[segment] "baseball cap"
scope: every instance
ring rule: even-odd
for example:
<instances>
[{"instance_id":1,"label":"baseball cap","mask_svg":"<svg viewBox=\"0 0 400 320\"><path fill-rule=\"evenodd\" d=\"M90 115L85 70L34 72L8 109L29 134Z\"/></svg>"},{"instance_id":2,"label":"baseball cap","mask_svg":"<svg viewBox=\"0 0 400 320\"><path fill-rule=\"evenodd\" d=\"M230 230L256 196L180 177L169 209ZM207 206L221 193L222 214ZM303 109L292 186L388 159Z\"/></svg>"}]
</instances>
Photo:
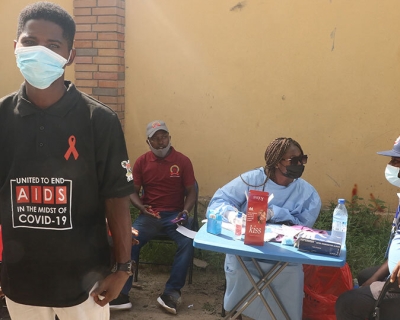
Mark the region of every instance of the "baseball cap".
<instances>
[{"instance_id":1,"label":"baseball cap","mask_svg":"<svg viewBox=\"0 0 400 320\"><path fill-rule=\"evenodd\" d=\"M160 130L164 130L167 132L169 132L167 127L164 121L160 120L157 120L150 122L147 126L146 132L146 136L150 138L158 131Z\"/></svg>"},{"instance_id":2,"label":"baseball cap","mask_svg":"<svg viewBox=\"0 0 400 320\"><path fill-rule=\"evenodd\" d=\"M385 156L398 157L400 157L400 136L399 136L394 143L393 149L385 151L377 152L377 154Z\"/></svg>"}]
</instances>

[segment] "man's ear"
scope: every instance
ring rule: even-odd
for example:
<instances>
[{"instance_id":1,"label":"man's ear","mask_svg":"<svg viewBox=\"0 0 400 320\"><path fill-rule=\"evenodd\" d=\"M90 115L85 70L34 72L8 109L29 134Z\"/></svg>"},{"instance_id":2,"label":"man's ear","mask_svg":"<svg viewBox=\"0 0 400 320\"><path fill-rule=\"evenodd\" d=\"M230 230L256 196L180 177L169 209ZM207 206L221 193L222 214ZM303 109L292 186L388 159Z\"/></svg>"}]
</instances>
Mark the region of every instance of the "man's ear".
<instances>
[{"instance_id":1,"label":"man's ear","mask_svg":"<svg viewBox=\"0 0 400 320\"><path fill-rule=\"evenodd\" d=\"M64 66L70 66L73 62L76 56L76 49L74 48L72 48L70 54L69 59L66 65Z\"/></svg>"}]
</instances>

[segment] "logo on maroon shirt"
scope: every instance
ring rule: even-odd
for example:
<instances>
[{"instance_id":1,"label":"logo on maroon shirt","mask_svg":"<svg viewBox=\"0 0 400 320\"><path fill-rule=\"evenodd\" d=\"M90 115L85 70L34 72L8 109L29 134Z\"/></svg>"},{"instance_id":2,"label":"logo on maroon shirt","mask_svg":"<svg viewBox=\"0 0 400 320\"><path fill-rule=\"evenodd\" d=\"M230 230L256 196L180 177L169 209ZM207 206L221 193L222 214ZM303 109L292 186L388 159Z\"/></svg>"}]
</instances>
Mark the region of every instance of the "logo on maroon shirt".
<instances>
[{"instance_id":1,"label":"logo on maroon shirt","mask_svg":"<svg viewBox=\"0 0 400 320\"><path fill-rule=\"evenodd\" d=\"M180 173L179 172L180 170L178 166L176 165L172 165L170 168L170 177L180 177Z\"/></svg>"}]
</instances>

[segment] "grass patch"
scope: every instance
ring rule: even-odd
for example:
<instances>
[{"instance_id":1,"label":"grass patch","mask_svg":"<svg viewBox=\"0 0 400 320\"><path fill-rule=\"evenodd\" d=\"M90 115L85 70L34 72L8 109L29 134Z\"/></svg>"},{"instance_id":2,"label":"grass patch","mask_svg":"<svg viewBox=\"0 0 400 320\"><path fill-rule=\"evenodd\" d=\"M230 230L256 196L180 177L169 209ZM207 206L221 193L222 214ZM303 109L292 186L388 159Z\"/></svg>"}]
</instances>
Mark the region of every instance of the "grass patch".
<instances>
[{"instance_id":1,"label":"grass patch","mask_svg":"<svg viewBox=\"0 0 400 320\"><path fill-rule=\"evenodd\" d=\"M216 313L215 312L215 305L212 304L208 302L206 302L205 304L204 302L202 309L212 314Z\"/></svg>"},{"instance_id":2,"label":"grass patch","mask_svg":"<svg viewBox=\"0 0 400 320\"><path fill-rule=\"evenodd\" d=\"M348 211L348 228L346 240L347 256L347 260L354 278L362 269L381 264L385 261L384 256L390 235L391 223L393 219L393 215L388 213L382 214L377 212L376 203L373 202L365 203L364 198L354 197L352 202L346 202L346 206ZM331 230L332 224L333 211L338 202L331 202L329 206L321 212L314 226L315 229ZM375 200L381 208L386 209L384 202L379 200Z\"/></svg>"}]
</instances>

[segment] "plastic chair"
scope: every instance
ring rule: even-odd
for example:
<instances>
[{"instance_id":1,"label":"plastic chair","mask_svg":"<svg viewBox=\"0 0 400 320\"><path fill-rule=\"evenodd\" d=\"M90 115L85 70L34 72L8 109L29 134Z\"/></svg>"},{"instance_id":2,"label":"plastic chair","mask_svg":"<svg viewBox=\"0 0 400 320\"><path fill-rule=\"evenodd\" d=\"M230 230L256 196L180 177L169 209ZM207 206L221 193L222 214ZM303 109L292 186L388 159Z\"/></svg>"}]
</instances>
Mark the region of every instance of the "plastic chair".
<instances>
[{"instance_id":1,"label":"plastic chair","mask_svg":"<svg viewBox=\"0 0 400 320\"><path fill-rule=\"evenodd\" d=\"M398 287L398 283L397 278L392 284L390 281L390 277L388 277L376 302L374 311L372 315L372 318L376 320L386 320L380 317L380 312L381 304L387 293L388 294L395 294L400 296L400 288Z\"/></svg>"},{"instance_id":2,"label":"plastic chair","mask_svg":"<svg viewBox=\"0 0 400 320\"><path fill-rule=\"evenodd\" d=\"M195 181L196 195L196 199L194 207L192 210L193 214L193 217L190 217L188 223L187 228L194 231L199 231L198 218L198 203L199 187L197 181ZM174 244L174 241L164 233L160 233L160 234L151 240L150 240L148 244L151 242ZM138 264L137 262L134 277L134 282L138 281L139 264L161 264L156 262L142 261L140 259L140 252L139 255ZM193 269L194 247L192 247L192 260L189 266L189 276L188 283L190 284L192 283Z\"/></svg>"}]
</instances>

